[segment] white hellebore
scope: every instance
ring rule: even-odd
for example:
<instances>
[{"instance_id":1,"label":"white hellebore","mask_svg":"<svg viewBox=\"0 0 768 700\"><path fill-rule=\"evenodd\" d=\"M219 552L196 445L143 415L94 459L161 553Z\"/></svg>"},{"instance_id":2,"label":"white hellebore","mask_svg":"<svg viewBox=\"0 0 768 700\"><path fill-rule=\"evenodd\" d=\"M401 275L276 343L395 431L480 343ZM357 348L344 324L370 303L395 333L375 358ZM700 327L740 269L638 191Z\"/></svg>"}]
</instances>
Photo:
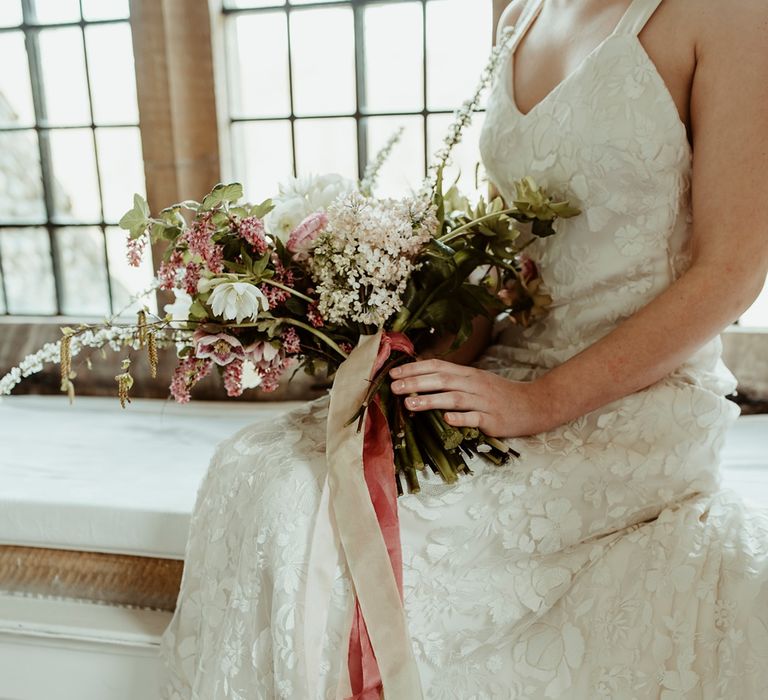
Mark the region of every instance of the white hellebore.
<instances>
[{"instance_id":1,"label":"white hellebore","mask_svg":"<svg viewBox=\"0 0 768 700\"><path fill-rule=\"evenodd\" d=\"M234 320L239 324L245 319L255 320L261 311L268 311L269 305L267 298L259 288L252 284L241 282L223 282L215 286L208 301L214 313L226 320Z\"/></svg>"}]
</instances>

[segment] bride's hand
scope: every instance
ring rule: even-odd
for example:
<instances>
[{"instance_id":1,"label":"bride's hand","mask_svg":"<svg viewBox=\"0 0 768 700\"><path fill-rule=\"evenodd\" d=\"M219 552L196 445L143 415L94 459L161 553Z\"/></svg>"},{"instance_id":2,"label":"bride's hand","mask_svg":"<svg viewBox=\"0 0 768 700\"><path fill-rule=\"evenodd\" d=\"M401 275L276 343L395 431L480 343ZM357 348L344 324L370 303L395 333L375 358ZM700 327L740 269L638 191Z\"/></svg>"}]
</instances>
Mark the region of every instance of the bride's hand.
<instances>
[{"instance_id":1,"label":"bride's hand","mask_svg":"<svg viewBox=\"0 0 768 700\"><path fill-rule=\"evenodd\" d=\"M477 427L490 437L514 437L534 434L554 428L559 424L555 416L555 406L549 401L542 381L522 382L513 381L483 370L435 359L428 359L399 366L390 371L392 392L399 395L417 394L404 399L406 408L412 411L441 409L448 424L457 427Z\"/></svg>"}]
</instances>

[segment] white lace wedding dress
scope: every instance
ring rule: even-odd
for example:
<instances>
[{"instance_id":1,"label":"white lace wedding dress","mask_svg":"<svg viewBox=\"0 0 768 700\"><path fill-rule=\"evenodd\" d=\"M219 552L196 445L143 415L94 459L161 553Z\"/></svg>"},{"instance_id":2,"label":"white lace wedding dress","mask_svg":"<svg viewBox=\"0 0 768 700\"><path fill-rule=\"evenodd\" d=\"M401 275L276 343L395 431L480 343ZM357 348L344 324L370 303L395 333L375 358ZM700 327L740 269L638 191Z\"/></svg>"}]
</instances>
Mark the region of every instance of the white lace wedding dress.
<instances>
[{"instance_id":1,"label":"white lace wedding dress","mask_svg":"<svg viewBox=\"0 0 768 700\"><path fill-rule=\"evenodd\" d=\"M746 506L732 491L721 490L718 469L723 436L740 411L723 396L735 388L734 378L720 360L720 341L714 339L663 380L548 432L510 441L523 457L500 468L476 460L473 475L447 487L435 476L419 493L399 499L406 613L426 699L590 698L764 698L768 688L768 512ZM527 115L518 111L509 93L511 61L505 62L489 99L481 142L483 160L490 177L509 198L513 180L527 174L578 202L585 213L558 225L558 234L530 248L553 299L551 314L529 330L505 329L477 365L514 380L531 380L596 341L670 285L686 269L690 216L691 151L674 102L636 35L660 0L634 0L616 30L564 81ZM175 700L308 698L300 643L308 549L322 484L327 400L320 399L273 422L256 423L220 444L200 490L192 519L179 604L162 644L170 672L163 696ZM339 562L324 647L320 697L333 698L346 653L351 586L347 569ZM532 0L518 26L519 36L536 16L542 0Z\"/></svg>"}]
</instances>

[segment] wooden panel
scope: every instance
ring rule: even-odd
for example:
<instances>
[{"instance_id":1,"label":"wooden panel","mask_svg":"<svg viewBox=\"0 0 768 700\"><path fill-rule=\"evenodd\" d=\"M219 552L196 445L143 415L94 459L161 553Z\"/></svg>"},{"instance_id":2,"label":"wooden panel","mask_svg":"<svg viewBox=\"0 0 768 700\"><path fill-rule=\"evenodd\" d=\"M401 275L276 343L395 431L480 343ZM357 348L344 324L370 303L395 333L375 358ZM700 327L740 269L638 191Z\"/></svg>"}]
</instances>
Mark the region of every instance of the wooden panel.
<instances>
[{"instance_id":1,"label":"wooden panel","mask_svg":"<svg viewBox=\"0 0 768 700\"><path fill-rule=\"evenodd\" d=\"M0 591L27 595L61 597L88 601L174 611L183 569L183 561L125 555L4 545L0 547Z\"/></svg>"}]
</instances>

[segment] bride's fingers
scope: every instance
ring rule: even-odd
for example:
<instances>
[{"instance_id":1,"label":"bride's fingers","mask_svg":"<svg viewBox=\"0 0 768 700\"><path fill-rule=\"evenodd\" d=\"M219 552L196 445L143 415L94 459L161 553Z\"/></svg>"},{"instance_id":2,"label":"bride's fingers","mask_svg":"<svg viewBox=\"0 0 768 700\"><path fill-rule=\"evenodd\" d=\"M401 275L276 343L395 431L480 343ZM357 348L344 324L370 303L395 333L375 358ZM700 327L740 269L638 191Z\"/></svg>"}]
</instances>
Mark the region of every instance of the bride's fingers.
<instances>
[{"instance_id":1,"label":"bride's fingers","mask_svg":"<svg viewBox=\"0 0 768 700\"><path fill-rule=\"evenodd\" d=\"M444 418L448 424L454 427L463 427L478 428L484 432L487 432L487 426L490 415L481 411L465 411L463 412L448 412L444 414Z\"/></svg>"},{"instance_id":2,"label":"bride's fingers","mask_svg":"<svg viewBox=\"0 0 768 700\"><path fill-rule=\"evenodd\" d=\"M455 374L467 376L471 373L472 369L465 366L437 359L427 359L418 361L410 362L396 367L390 370L390 376L394 378L399 379L426 374L442 373Z\"/></svg>"},{"instance_id":3,"label":"bride's fingers","mask_svg":"<svg viewBox=\"0 0 768 700\"><path fill-rule=\"evenodd\" d=\"M476 410L480 408L481 397L476 395L460 391L450 391L432 394L428 394L405 398L405 404L406 408L412 411L422 411L434 409L449 409L461 411L469 411Z\"/></svg>"},{"instance_id":4,"label":"bride's fingers","mask_svg":"<svg viewBox=\"0 0 768 700\"><path fill-rule=\"evenodd\" d=\"M480 393L471 377L441 372L410 377L403 379L396 379L391 382L391 390L396 394L406 394L430 392L451 391L458 390L473 394Z\"/></svg>"}]
</instances>

